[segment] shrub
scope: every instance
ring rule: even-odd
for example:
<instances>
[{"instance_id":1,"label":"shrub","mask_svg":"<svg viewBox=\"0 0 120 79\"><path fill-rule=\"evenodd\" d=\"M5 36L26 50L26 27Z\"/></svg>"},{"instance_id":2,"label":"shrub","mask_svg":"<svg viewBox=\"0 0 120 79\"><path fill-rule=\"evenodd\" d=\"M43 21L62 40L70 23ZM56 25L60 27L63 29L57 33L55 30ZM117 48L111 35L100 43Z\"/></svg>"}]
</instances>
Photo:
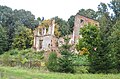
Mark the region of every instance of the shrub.
<instances>
[{"instance_id":1,"label":"shrub","mask_svg":"<svg viewBox=\"0 0 120 79\"><path fill-rule=\"evenodd\" d=\"M65 42L65 44L63 44L59 51L60 51L61 55L62 56L58 59L58 63L59 67L58 65L58 70L59 72L68 73L74 73L73 61L72 58L73 52L71 52L70 47L71 49L71 45L67 44L69 43L69 39L68 36L64 38Z\"/></svg>"},{"instance_id":2,"label":"shrub","mask_svg":"<svg viewBox=\"0 0 120 79\"><path fill-rule=\"evenodd\" d=\"M62 52L61 50L62 58L61 56L58 60L59 67L58 70L59 72L70 73L74 73L73 62L71 56L72 58L71 54L72 53L67 50L63 50Z\"/></svg>"},{"instance_id":3,"label":"shrub","mask_svg":"<svg viewBox=\"0 0 120 79\"><path fill-rule=\"evenodd\" d=\"M109 72L112 73L116 74L119 73L119 70L115 69L110 69Z\"/></svg>"},{"instance_id":4,"label":"shrub","mask_svg":"<svg viewBox=\"0 0 120 79\"><path fill-rule=\"evenodd\" d=\"M10 62L10 57L9 52L8 54L7 52L3 54L2 59L3 65L7 66L11 65L10 64L9 60Z\"/></svg>"},{"instance_id":5,"label":"shrub","mask_svg":"<svg viewBox=\"0 0 120 79\"><path fill-rule=\"evenodd\" d=\"M14 49L7 52L8 53L11 55L16 55L20 52L19 51L18 49Z\"/></svg>"},{"instance_id":6,"label":"shrub","mask_svg":"<svg viewBox=\"0 0 120 79\"><path fill-rule=\"evenodd\" d=\"M77 66L82 65L89 65L90 64L88 60L88 55L75 55L75 53L72 57L74 65L76 66L77 64Z\"/></svg>"},{"instance_id":7,"label":"shrub","mask_svg":"<svg viewBox=\"0 0 120 79\"><path fill-rule=\"evenodd\" d=\"M18 65L22 66L20 65L24 66L27 62L29 65L29 61L33 61L33 63L34 65L36 60L37 61L41 62L43 58L43 54L44 52L43 51L39 52L33 51L32 49L28 49L22 50L14 49L9 51L8 51L1 55L0 56L1 63L3 63L3 65L7 65L8 66L9 65L10 67L13 63L15 67L16 66L20 66Z\"/></svg>"},{"instance_id":8,"label":"shrub","mask_svg":"<svg viewBox=\"0 0 120 79\"><path fill-rule=\"evenodd\" d=\"M51 53L50 54L48 60L47 67L49 71L57 71L58 69L57 56L57 54L53 52Z\"/></svg>"},{"instance_id":9,"label":"shrub","mask_svg":"<svg viewBox=\"0 0 120 79\"><path fill-rule=\"evenodd\" d=\"M90 73L88 71L89 67L87 66L74 66L75 73L81 74L84 73Z\"/></svg>"}]
</instances>

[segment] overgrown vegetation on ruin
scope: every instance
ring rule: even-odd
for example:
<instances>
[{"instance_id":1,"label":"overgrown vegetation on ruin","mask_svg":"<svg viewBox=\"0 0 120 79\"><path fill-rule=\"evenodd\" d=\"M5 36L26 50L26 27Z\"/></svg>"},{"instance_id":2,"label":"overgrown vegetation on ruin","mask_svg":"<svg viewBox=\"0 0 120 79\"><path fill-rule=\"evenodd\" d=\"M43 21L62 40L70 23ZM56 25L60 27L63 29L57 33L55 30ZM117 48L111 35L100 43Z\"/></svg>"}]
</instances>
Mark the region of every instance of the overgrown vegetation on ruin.
<instances>
[{"instance_id":1,"label":"overgrown vegetation on ruin","mask_svg":"<svg viewBox=\"0 0 120 79\"><path fill-rule=\"evenodd\" d=\"M49 62L43 59L44 52L38 52L34 51L31 49L33 44L33 30L38 26L40 22L45 22L39 18L37 20L33 19L36 17L29 11L21 10L13 10L10 8L6 6L0 6L0 64L3 66L19 66L25 68L38 68L38 70L41 66L45 66L45 71L47 72L48 70L53 71L68 73L74 73L72 72L80 73L120 73L120 1L118 0L112 0L109 4L101 3L98 6L98 11L95 11L91 9L81 9L77 14L96 20L100 23L99 27L89 24L80 29L80 36L81 34L83 38L79 39L79 42L75 47L79 53L80 54L72 54L76 51L71 51L69 50L69 46L66 42L66 45L62 45L63 48L58 50L61 54L61 57L57 57L55 54L51 53L52 55L49 56ZM66 21L61 18L57 17L53 17L55 20L56 25L57 23L57 37L63 37L67 35L72 33L74 24L75 16L73 15ZM82 77L78 75L74 77L76 78L76 79L80 77L80 78ZM110 13L109 9L113 10L113 14ZM0 67L0 68L4 68L5 72L7 69L3 67ZM87 74L87 79L89 78L89 74ZM52 61L52 57L57 59L53 60ZM111 78L112 79L113 75L108 78L110 79ZM74 78L72 74L70 74L72 78ZM97 75L95 79L99 77L101 77ZM15 70L12 72L16 74ZM119 76L116 77L114 76L117 79L118 79ZM11 74L11 69L10 71L8 70ZM52 76L57 76L52 74ZM59 78L64 78L60 76Z\"/></svg>"}]
</instances>

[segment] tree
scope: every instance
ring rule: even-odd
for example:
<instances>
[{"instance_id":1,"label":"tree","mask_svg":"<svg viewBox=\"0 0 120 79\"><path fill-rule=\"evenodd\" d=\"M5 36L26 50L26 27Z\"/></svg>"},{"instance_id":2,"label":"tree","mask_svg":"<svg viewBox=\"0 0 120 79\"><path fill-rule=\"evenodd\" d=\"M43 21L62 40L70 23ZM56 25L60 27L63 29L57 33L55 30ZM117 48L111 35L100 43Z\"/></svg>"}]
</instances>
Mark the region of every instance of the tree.
<instances>
[{"instance_id":1,"label":"tree","mask_svg":"<svg viewBox=\"0 0 120 79\"><path fill-rule=\"evenodd\" d=\"M50 71L54 71L54 72L58 70L57 55L55 52L51 52L48 59L47 67L49 70Z\"/></svg>"},{"instance_id":2,"label":"tree","mask_svg":"<svg viewBox=\"0 0 120 79\"><path fill-rule=\"evenodd\" d=\"M0 54L1 54L6 50L7 44L7 34L5 28L0 25Z\"/></svg>"},{"instance_id":3,"label":"tree","mask_svg":"<svg viewBox=\"0 0 120 79\"><path fill-rule=\"evenodd\" d=\"M39 23L38 20L36 23L35 16L29 11L25 11L24 9L18 10L15 9L14 12L14 20L20 22L21 24L25 24L23 25L27 27L27 28L34 29L36 25L37 27Z\"/></svg>"},{"instance_id":4,"label":"tree","mask_svg":"<svg viewBox=\"0 0 120 79\"><path fill-rule=\"evenodd\" d=\"M88 55L88 59L90 63L90 72L95 73L95 72L99 72L105 67L100 64L102 63L103 65L104 61L101 59L104 59L102 55L103 53L100 52L101 48L100 45L101 47L101 43L100 32L99 34L100 31L98 27L90 24L89 24L85 26L80 29L80 35L82 35L82 38L80 38L79 42L76 47L77 47L77 50L80 50L80 53L84 53L83 52L83 49L88 51L84 51L85 53L88 52L89 52Z\"/></svg>"},{"instance_id":5,"label":"tree","mask_svg":"<svg viewBox=\"0 0 120 79\"><path fill-rule=\"evenodd\" d=\"M113 28L113 32L112 33L110 37L109 35L109 41L110 41L109 45L109 49L110 59L112 64L112 68L110 69L114 69L115 71L115 69L119 71L120 73L120 48L119 50L120 46L120 21L117 21Z\"/></svg>"},{"instance_id":6,"label":"tree","mask_svg":"<svg viewBox=\"0 0 120 79\"><path fill-rule=\"evenodd\" d=\"M109 73L111 68L112 68L112 61L109 59L111 59L110 55L111 55L109 52L109 46L108 46L110 42L109 37L111 35L113 26L114 23L112 23L112 19L110 15L109 14L108 8L106 4L104 3L100 3L100 5L98 7L98 13L99 17L98 18L100 25L100 36L102 43L101 41L100 49L102 50L98 51L101 53L100 57L102 58L101 61L102 62L104 62L100 64L100 67L101 71L99 72Z\"/></svg>"},{"instance_id":7,"label":"tree","mask_svg":"<svg viewBox=\"0 0 120 79\"><path fill-rule=\"evenodd\" d=\"M93 19L97 19L97 13L92 9L86 9L86 10L84 9L80 9L78 13L77 14L88 17L89 18Z\"/></svg>"},{"instance_id":8,"label":"tree","mask_svg":"<svg viewBox=\"0 0 120 79\"><path fill-rule=\"evenodd\" d=\"M61 56L58 60L58 70L59 72L70 73L74 73L73 63L72 58L72 54L74 54L70 51L70 47L72 47L68 44L69 42L69 38L67 37L65 38L66 44L63 45L60 50Z\"/></svg>"},{"instance_id":9,"label":"tree","mask_svg":"<svg viewBox=\"0 0 120 79\"><path fill-rule=\"evenodd\" d=\"M115 69L120 72L120 68L119 70L120 66L120 53L118 52L120 52L119 48L120 34L119 35L120 31L120 27L119 29L120 23L120 1L118 0L113 0L108 4L110 9L112 9L113 13L112 20L112 25L111 23L112 27L111 34L108 38L109 44L108 43L109 50L108 54L109 52L110 56L109 54L110 58L112 67L110 68L114 70Z\"/></svg>"},{"instance_id":10,"label":"tree","mask_svg":"<svg viewBox=\"0 0 120 79\"><path fill-rule=\"evenodd\" d=\"M15 31L15 35L12 45L13 48L24 49L31 48L31 47L33 43L33 35L32 30L27 28L24 26L19 26Z\"/></svg>"},{"instance_id":11,"label":"tree","mask_svg":"<svg viewBox=\"0 0 120 79\"><path fill-rule=\"evenodd\" d=\"M11 49L13 41L13 38L15 35L14 36L15 32L15 28L16 28L21 25L25 25L24 26L29 28L33 30L35 27L36 26L38 26L39 22L40 21L35 20L35 16L29 11L26 11L22 9L20 10L13 10L10 8L6 6L0 6L0 24L8 30L6 30L7 32L8 37L7 35L8 38L7 39L8 43L7 41L7 46L6 51Z\"/></svg>"},{"instance_id":12,"label":"tree","mask_svg":"<svg viewBox=\"0 0 120 79\"><path fill-rule=\"evenodd\" d=\"M59 31L61 35L59 36L65 36L66 34L70 34L70 28L67 22L64 20L58 17L54 17L55 21L55 22L59 27L58 26L58 31Z\"/></svg>"},{"instance_id":13,"label":"tree","mask_svg":"<svg viewBox=\"0 0 120 79\"><path fill-rule=\"evenodd\" d=\"M108 4L111 10L112 9L114 13L114 16L113 18L116 22L116 20L120 20L120 11L119 13L120 9L120 1L118 0L113 0L109 3L111 4Z\"/></svg>"},{"instance_id":14,"label":"tree","mask_svg":"<svg viewBox=\"0 0 120 79\"><path fill-rule=\"evenodd\" d=\"M8 24L12 25L13 24L9 22L12 20L11 16L12 17L13 12L12 9L6 6L1 6L0 4L0 24L4 27L8 27L7 23ZM11 17L11 20L10 19Z\"/></svg>"},{"instance_id":15,"label":"tree","mask_svg":"<svg viewBox=\"0 0 120 79\"><path fill-rule=\"evenodd\" d=\"M73 33L74 22L75 20L75 16L72 15L72 17L71 15L67 22L69 26L70 30L70 33Z\"/></svg>"},{"instance_id":16,"label":"tree","mask_svg":"<svg viewBox=\"0 0 120 79\"><path fill-rule=\"evenodd\" d=\"M8 50L12 47L11 46L13 39L12 39L14 35L13 36L14 32L14 26L13 13L12 9L6 6L0 6L0 25L1 23L2 27L5 27L7 32L8 37L7 42L8 40L7 44L6 48L7 46L6 50Z\"/></svg>"}]
</instances>

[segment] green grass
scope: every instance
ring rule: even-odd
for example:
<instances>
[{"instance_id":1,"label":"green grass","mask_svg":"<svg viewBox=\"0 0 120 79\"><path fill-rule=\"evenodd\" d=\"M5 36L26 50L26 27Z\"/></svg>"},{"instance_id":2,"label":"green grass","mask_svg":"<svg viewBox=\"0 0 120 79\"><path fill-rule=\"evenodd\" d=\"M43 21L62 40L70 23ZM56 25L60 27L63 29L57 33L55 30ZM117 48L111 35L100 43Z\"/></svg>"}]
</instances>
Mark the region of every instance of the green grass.
<instances>
[{"instance_id":1,"label":"green grass","mask_svg":"<svg viewBox=\"0 0 120 79\"><path fill-rule=\"evenodd\" d=\"M0 79L120 79L120 74L73 74L59 73L45 72L40 71L36 69L26 69L15 67L14 68L10 67L1 67L0 65Z\"/></svg>"}]
</instances>

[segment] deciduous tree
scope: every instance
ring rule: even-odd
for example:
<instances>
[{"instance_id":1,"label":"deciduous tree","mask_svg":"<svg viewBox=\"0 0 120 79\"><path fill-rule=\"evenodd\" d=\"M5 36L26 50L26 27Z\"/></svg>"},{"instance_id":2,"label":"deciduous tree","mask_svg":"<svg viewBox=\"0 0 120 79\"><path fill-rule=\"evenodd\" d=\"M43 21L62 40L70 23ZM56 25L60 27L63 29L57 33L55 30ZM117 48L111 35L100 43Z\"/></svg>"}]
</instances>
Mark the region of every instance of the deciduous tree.
<instances>
[{"instance_id":1,"label":"deciduous tree","mask_svg":"<svg viewBox=\"0 0 120 79\"><path fill-rule=\"evenodd\" d=\"M0 54L1 54L6 50L7 44L7 34L5 28L0 25Z\"/></svg>"},{"instance_id":2,"label":"deciduous tree","mask_svg":"<svg viewBox=\"0 0 120 79\"><path fill-rule=\"evenodd\" d=\"M33 34L31 29L27 28L24 26L19 26L15 31L15 35L12 45L13 48L24 49L31 48L33 44Z\"/></svg>"}]
</instances>

